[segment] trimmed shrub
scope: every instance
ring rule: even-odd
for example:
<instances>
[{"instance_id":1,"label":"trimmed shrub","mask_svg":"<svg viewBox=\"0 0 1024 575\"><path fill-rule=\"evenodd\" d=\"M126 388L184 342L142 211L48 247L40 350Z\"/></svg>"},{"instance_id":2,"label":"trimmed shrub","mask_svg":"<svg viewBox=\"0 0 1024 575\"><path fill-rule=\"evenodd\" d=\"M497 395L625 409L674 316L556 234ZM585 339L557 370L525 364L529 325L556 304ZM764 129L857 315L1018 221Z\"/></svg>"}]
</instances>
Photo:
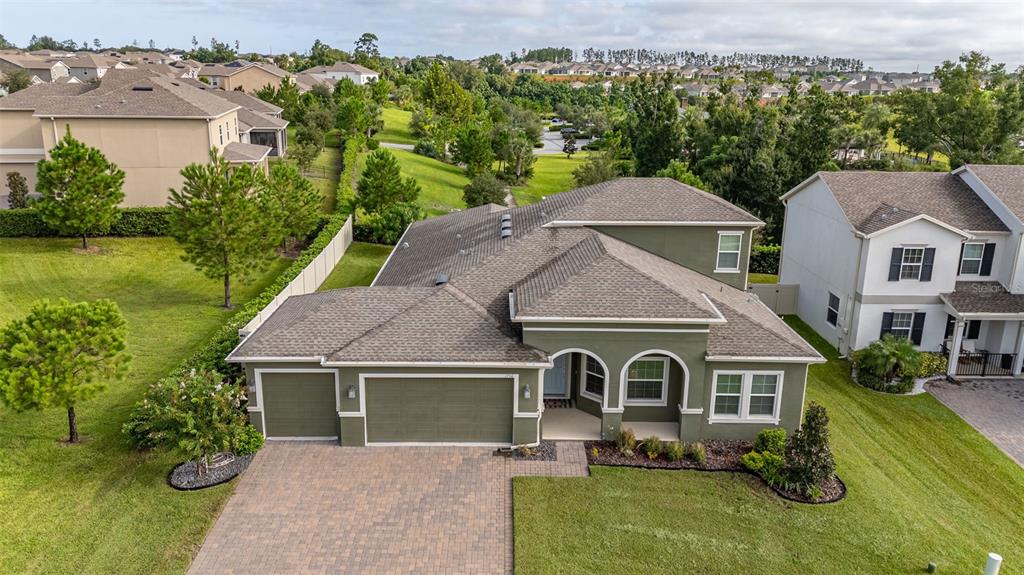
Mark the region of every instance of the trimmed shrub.
<instances>
[{"instance_id":1,"label":"trimmed shrub","mask_svg":"<svg viewBox=\"0 0 1024 575\"><path fill-rule=\"evenodd\" d=\"M686 457L702 466L706 465L707 455L706 448L702 442L694 442L687 445L686 452Z\"/></svg>"},{"instance_id":2,"label":"trimmed shrub","mask_svg":"<svg viewBox=\"0 0 1024 575\"><path fill-rule=\"evenodd\" d=\"M263 446L265 440L263 435L253 425L245 425L236 430L232 440L232 447L233 451L236 455L243 456L253 454L260 450Z\"/></svg>"},{"instance_id":3,"label":"trimmed shrub","mask_svg":"<svg viewBox=\"0 0 1024 575\"><path fill-rule=\"evenodd\" d=\"M642 452L646 454L649 459L654 460L661 454L663 447L662 441L657 436L651 436L643 440L641 447Z\"/></svg>"},{"instance_id":4,"label":"trimmed shrub","mask_svg":"<svg viewBox=\"0 0 1024 575\"><path fill-rule=\"evenodd\" d=\"M775 274L779 273L781 251L781 246L777 245L758 245L753 247L750 256L749 268L749 273Z\"/></svg>"},{"instance_id":5,"label":"trimmed shrub","mask_svg":"<svg viewBox=\"0 0 1024 575\"><path fill-rule=\"evenodd\" d=\"M753 452L769 453L781 456L784 455L787 443L787 434L785 428L768 428L760 431L757 436L753 448Z\"/></svg>"},{"instance_id":6,"label":"trimmed shrub","mask_svg":"<svg viewBox=\"0 0 1024 575\"><path fill-rule=\"evenodd\" d=\"M435 159L439 159L440 155L436 146L431 140L418 140L414 146L413 153Z\"/></svg>"},{"instance_id":7,"label":"trimmed shrub","mask_svg":"<svg viewBox=\"0 0 1024 575\"><path fill-rule=\"evenodd\" d=\"M171 211L170 207L131 207L119 209L121 216L104 235L124 237L155 236L165 236L168 232L168 218ZM70 235L50 228L43 220L38 211L32 208L0 210L0 237L70 237Z\"/></svg>"},{"instance_id":8,"label":"trimmed shrub","mask_svg":"<svg viewBox=\"0 0 1024 575\"><path fill-rule=\"evenodd\" d=\"M761 452L753 451L744 455L740 459L741 463L748 469L759 475L771 485L776 486L781 486L784 482L784 478L781 472L784 467L785 461L782 455L769 452Z\"/></svg>"},{"instance_id":9,"label":"trimmed shrub","mask_svg":"<svg viewBox=\"0 0 1024 575\"><path fill-rule=\"evenodd\" d=\"M685 447L682 441L672 441L667 443L664 448L664 452L668 460L674 462L681 460L685 455Z\"/></svg>"},{"instance_id":10,"label":"trimmed shrub","mask_svg":"<svg viewBox=\"0 0 1024 575\"><path fill-rule=\"evenodd\" d=\"M812 401L807 408L803 423L788 441L785 456L785 466L784 473L787 483L795 485L806 495L813 498L815 493L820 494L822 483L835 474L835 463L830 449L828 424L829 420L826 409L818 403Z\"/></svg>"},{"instance_id":11,"label":"trimmed shrub","mask_svg":"<svg viewBox=\"0 0 1024 575\"><path fill-rule=\"evenodd\" d=\"M926 352L921 352L919 356L919 364L912 374L916 378L921 378L944 374L947 368L947 358L940 353Z\"/></svg>"},{"instance_id":12,"label":"trimmed shrub","mask_svg":"<svg viewBox=\"0 0 1024 575\"><path fill-rule=\"evenodd\" d=\"M367 142L367 148L370 152L371 151L377 150L380 146L380 142L374 139L369 139Z\"/></svg>"},{"instance_id":13,"label":"trimmed shrub","mask_svg":"<svg viewBox=\"0 0 1024 575\"><path fill-rule=\"evenodd\" d=\"M631 428L621 427L616 437L616 445L621 454L630 455L634 453L637 447L637 440Z\"/></svg>"},{"instance_id":14,"label":"trimmed shrub","mask_svg":"<svg viewBox=\"0 0 1024 575\"><path fill-rule=\"evenodd\" d=\"M401 202L392 205L379 212L362 215L354 227L354 240L380 244L392 245L397 243L408 226L423 217L423 212L415 203Z\"/></svg>"},{"instance_id":15,"label":"trimmed shrub","mask_svg":"<svg viewBox=\"0 0 1024 575\"><path fill-rule=\"evenodd\" d=\"M10 208L17 209L28 207L28 196L29 192L26 178L20 172L12 171L7 174L8 202Z\"/></svg>"},{"instance_id":16,"label":"trimmed shrub","mask_svg":"<svg viewBox=\"0 0 1024 575\"><path fill-rule=\"evenodd\" d=\"M886 334L880 339L853 354L853 365L857 370L856 381L863 386L880 391L892 393L904 393L912 388L914 379L921 367L923 354L917 351L908 339ZM930 365L934 365L934 360L930 360Z\"/></svg>"},{"instance_id":17,"label":"trimmed shrub","mask_svg":"<svg viewBox=\"0 0 1024 575\"><path fill-rule=\"evenodd\" d=\"M354 212L356 171L358 162L358 156L362 146L362 136L354 136L345 140L341 147L342 151L342 171L339 178L336 208L337 213L344 215Z\"/></svg>"}]
</instances>

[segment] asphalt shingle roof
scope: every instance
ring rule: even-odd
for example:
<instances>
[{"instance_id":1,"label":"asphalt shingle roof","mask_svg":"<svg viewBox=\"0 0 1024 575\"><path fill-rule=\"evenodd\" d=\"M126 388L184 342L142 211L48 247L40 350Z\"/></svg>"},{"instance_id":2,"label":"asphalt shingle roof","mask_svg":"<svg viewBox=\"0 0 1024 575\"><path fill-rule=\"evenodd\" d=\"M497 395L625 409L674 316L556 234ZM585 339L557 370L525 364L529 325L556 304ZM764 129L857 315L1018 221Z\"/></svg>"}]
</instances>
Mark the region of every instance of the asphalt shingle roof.
<instances>
[{"instance_id":1,"label":"asphalt shingle roof","mask_svg":"<svg viewBox=\"0 0 1024 575\"><path fill-rule=\"evenodd\" d=\"M231 142L225 146L222 156L230 163L248 163L259 162L269 154L271 148L266 146L239 142Z\"/></svg>"},{"instance_id":2,"label":"asphalt shingle roof","mask_svg":"<svg viewBox=\"0 0 1024 575\"><path fill-rule=\"evenodd\" d=\"M971 171L1019 218L1024 220L1024 165L980 165L973 164L965 166Z\"/></svg>"},{"instance_id":3,"label":"asphalt shingle roof","mask_svg":"<svg viewBox=\"0 0 1024 575\"><path fill-rule=\"evenodd\" d=\"M982 232L1001 232L1007 230L1006 226L959 176L948 173L924 172L892 172L843 171L839 172L819 172L818 176L826 183L855 229L867 235L918 215L926 215L962 230Z\"/></svg>"},{"instance_id":4,"label":"asphalt shingle roof","mask_svg":"<svg viewBox=\"0 0 1024 575\"><path fill-rule=\"evenodd\" d=\"M942 299L960 313L977 313L1024 314L1024 294L1013 294L1009 292L997 281L960 281L955 284L954 292L940 295Z\"/></svg>"}]
</instances>

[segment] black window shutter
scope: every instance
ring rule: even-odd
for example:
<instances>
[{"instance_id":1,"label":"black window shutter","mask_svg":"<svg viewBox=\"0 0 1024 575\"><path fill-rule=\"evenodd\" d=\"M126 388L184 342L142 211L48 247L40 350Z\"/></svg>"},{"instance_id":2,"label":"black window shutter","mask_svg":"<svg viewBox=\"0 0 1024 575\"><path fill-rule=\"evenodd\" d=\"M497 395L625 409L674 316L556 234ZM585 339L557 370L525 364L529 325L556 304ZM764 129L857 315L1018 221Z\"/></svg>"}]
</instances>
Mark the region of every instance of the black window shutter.
<instances>
[{"instance_id":1,"label":"black window shutter","mask_svg":"<svg viewBox=\"0 0 1024 575\"><path fill-rule=\"evenodd\" d=\"M981 323L978 319L973 321L969 321L967 329L966 339L974 340L979 338L980 332Z\"/></svg>"},{"instance_id":2,"label":"black window shutter","mask_svg":"<svg viewBox=\"0 0 1024 575\"><path fill-rule=\"evenodd\" d=\"M986 243L984 247L982 262L981 261L980 276L990 276L991 274L995 248L995 243Z\"/></svg>"},{"instance_id":3,"label":"black window shutter","mask_svg":"<svg viewBox=\"0 0 1024 575\"><path fill-rule=\"evenodd\" d=\"M950 338L953 334L955 326L955 320L953 316L947 313L947 322L946 324L944 338Z\"/></svg>"},{"instance_id":4,"label":"black window shutter","mask_svg":"<svg viewBox=\"0 0 1024 575\"><path fill-rule=\"evenodd\" d=\"M892 249L888 281L899 281L903 254L903 248L896 247Z\"/></svg>"},{"instance_id":5,"label":"black window shutter","mask_svg":"<svg viewBox=\"0 0 1024 575\"><path fill-rule=\"evenodd\" d=\"M965 247L966 244L962 243L959 257L958 262L957 274L959 275L962 271L963 255L964 255Z\"/></svg>"},{"instance_id":6,"label":"black window shutter","mask_svg":"<svg viewBox=\"0 0 1024 575\"><path fill-rule=\"evenodd\" d=\"M886 334L891 332L893 320L893 312L884 312L882 318L881 330L880 334L880 338Z\"/></svg>"},{"instance_id":7,"label":"black window shutter","mask_svg":"<svg viewBox=\"0 0 1024 575\"><path fill-rule=\"evenodd\" d=\"M911 340L913 344L920 345L922 340L923 330L925 319L925 313L914 313L911 334Z\"/></svg>"},{"instance_id":8,"label":"black window shutter","mask_svg":"<svg viewBox=\"0 0 1024 575\"><path fill-rule=\"evenodd\" d=\"M935 254L935 248L925 248L923 257L923 261L921 270L920 279L921 282L931 281L933 267Z\"/></svg>"}]
</instances>

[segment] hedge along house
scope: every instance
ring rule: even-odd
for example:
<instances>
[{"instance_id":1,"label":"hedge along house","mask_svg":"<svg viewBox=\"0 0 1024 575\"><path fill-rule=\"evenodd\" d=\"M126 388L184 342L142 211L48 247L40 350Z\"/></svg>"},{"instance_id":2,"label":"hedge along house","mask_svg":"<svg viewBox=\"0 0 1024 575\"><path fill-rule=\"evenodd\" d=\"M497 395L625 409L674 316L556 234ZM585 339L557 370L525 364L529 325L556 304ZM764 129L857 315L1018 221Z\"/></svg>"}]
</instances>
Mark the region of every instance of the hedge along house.
<instances>
[{"instance_id":1,"label":"hedge along house","mask_svg":"<svg viewBox=\"0 0 1024 575\"><path fill-rule=\"evenodd\" d=\"M250 418L268 438L339 438L342 445L441 444L520 445L547 439L612 438L622 426L668 438L750 438L767 425L795 429L801 419L807 364L824 360L762 303L744 291L752 232L763 222L719 198L668 179L623 178L562 193L533 205L510 209L492 204L414 223L405 232L371 286L292 297L232 351L227 360L244 364L250 389Z\"/></svg>"}]
</instances>

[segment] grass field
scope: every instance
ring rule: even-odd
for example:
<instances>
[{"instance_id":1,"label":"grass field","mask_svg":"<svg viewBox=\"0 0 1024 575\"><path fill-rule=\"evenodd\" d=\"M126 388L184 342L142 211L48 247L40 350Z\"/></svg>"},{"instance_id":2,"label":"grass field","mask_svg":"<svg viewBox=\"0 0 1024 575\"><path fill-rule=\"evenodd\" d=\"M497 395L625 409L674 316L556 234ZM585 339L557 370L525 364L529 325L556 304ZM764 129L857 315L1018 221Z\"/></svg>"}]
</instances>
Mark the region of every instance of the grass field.
<instances>
[{"instance_id":1,"label":"grass field","mask_svg":"<svg viewBox=\"0 0 1024 575\"><path fill-rule=\"evenodd\" d=\"M182 573L233 488L233 483L197 492L177 492L165 484L166 475L180 459L169 453L139 453L130 448L119 428L148 384L163 376L204 341L233 313L219 307L223 292L219 281L206 278L180 259L180 248L169 238L98 238L91 242L103 249L99 255L73 253L76 239L4 238L0 245L0 324L25 315L33 301L42 297L88 300L104 297L117 301L126 318L129 330L128 348L133 358L129 378L77 407L82 444L68 447L57 442L67 434L66 412L60 408L17 414L0 405L0 573ZM252 283L235 286L234 301L238 306L257 293L288 264L280 260Z\"/></svg>"},{"instance_id":2,"label":"grass field","mask_svg":"<svg viewBox=\"0 0 1024 575\"><path fill-rule=\"evenodd\" d=\"M989 550L1004 556L1003 574L1024 573L1024 470L929 394L905 397L885 395L854 385L849 377L849 366L815 335L814 342L831 360L811 367L806 398L829 408L832 442L840 477L848 484L848 497L840 503L820 506L795 504L778 498L754 478L740 474L593 467L591 478L514 478L516 573L735 573L783 574L802 573L922 573L929 560L938 563L938 574L980 573ZM802 322L790 320L809 340L813 336Z\"/></svg>"},{"instance_id":3,"label":"grass field","mask_svg":"<svg viewBox=\"0 0 1024 575\"><path fill-rule=\"evenodd\" d=\"M368 286L392 250L392 246L382 245L360 242L353 242L337 265L321 286L318 291L357 286Z\"/></svg>"},{"instance_id":4,"label":"grass field","mask_svg":"<svg viewBox=\"0 0 1024 575\"><path fill-rule=\"evenodd\" d=\"M422 188L418 202L430 217L445 214L457 209L462 209L466 207L462 199L463 188L469 181L462 168L404 150L396 149L388 149L399 161L403 177L414 177ZM360 171L365 163L365 153L360 160Z\"/></svg>"},{"instance_id":5,"label":"grass field","mask_svg":"<svg viewBox=\"0 0 1024 575\"><path fill-rule=\"evenodd\" d=\"M888 152L901 153L907 156L913 156L919 159L922 163L927 159L927 154L914 154L901 147L899 143L892 134L888 134L885 150ZM933 163L948 169L949 165L949 161L948 157L940 152L933 153Z\"/></svg>"},{"instance_id":6,"label":"grass field","mask_svg":"<svg viewBox=\"0 0 1024 575\"><path fill-rule=\"evenodd\" d=\"M382 131L375 134L375 138L382 142L387 142L407 144L415 144L416 140L412 135L409 129L409 124L412 114L411 112L399 108L389 107L385 107L382 111L382 118L384 122L384 127Z\"/></svg>"},{"instance_id":7,"label":"grass field","mask_svg":"<svg viewBox=\"0 0 1024 575\"><path fill-rule=\"evenodd\" d=\"M534 175L526 186L513 188L512 192L518 205L526 205L540 201L543 197L566 191L575 187L573 172L577 166L583 162L587 153L579 153L568 159L563 155L539 155L534 166Z\"/></svg>"}]
</instances>

